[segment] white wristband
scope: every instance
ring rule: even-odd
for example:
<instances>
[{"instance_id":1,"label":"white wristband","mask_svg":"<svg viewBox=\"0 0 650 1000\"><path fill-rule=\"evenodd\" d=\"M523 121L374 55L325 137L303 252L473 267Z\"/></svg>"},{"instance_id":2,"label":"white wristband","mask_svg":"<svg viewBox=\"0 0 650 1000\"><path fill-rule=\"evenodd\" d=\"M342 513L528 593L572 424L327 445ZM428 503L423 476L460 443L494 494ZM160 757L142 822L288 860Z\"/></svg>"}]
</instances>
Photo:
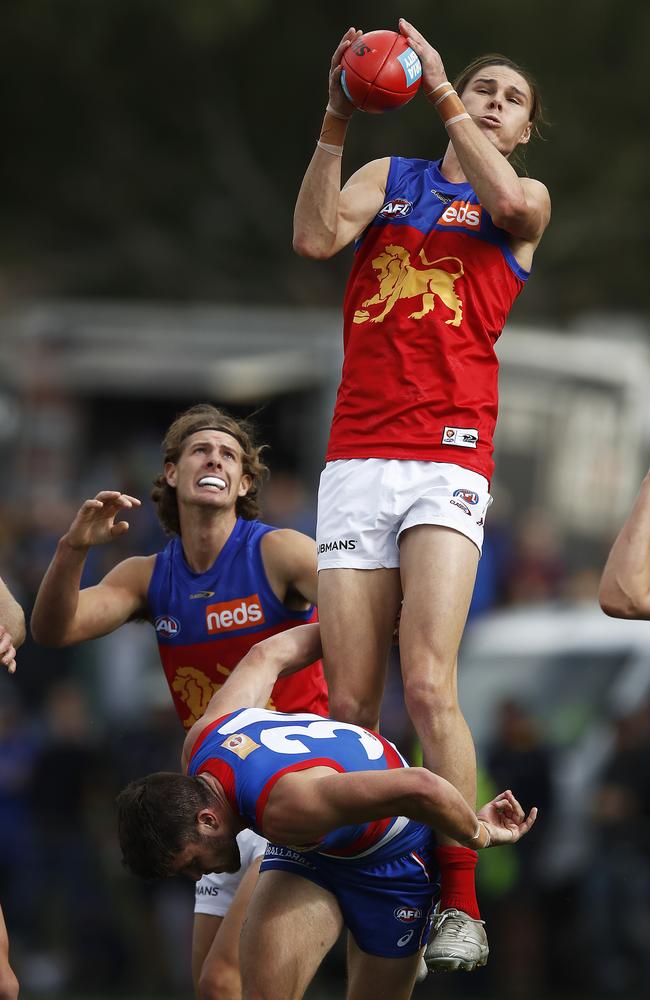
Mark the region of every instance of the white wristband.
<instances>
[{"instance_id":1,"label":"white wristband","mask_svg":"<svg viewBox=\"0 0 650 1000\"><path fill-rule=\"evenodd\" d=\"M451 95L457 95L456 89L450 88L434 102L434 107L436 107L445 100Z\"/></svg>"},{"instance_id":2,"label":"white wristband","mask_svg":"<svg viewBox=\"0 0 650 1000\"><path fill-rule=\"evenodd\" d=\"M330 154L335 156L342 157L343 153L343 146L338 146L322 142L323 141L318 140L316 145L319 148Z\"/></svg>"},{"instance_id":3,"label":"white wristband","mask_svg":"<svg viewBox=\"0 0 650 1000\"><path fill-rule=\"evenodd\" d=\"M449 128L449 125L454 124L462 120L471 120L471 115L466 112L457 115L450 118L444 122L445 128Z\"/></svg>"},{"instance_id":4,"label":"white wristband","mask_svg":"<svg viewBox=\"0 0 650 1000\"><path fill-rule=\"evenodd\" d=\"M445 80L432 89L432 90L424 96L429 97L441 88L441 87L446 86L452 88L453 86L449 80Z\"/></svg>"},{"instance_id":5,"label":"white wristband","mask_svg":"<svg viewBox=\"0 0 650 1000\"><path fill-rule=\"evenodd\" d=\"M345 115L339 112L332 108L331 104L328 101L325 111L333 117L342 120L349 121L353 115Z\"/></svg>"}]
</instances>

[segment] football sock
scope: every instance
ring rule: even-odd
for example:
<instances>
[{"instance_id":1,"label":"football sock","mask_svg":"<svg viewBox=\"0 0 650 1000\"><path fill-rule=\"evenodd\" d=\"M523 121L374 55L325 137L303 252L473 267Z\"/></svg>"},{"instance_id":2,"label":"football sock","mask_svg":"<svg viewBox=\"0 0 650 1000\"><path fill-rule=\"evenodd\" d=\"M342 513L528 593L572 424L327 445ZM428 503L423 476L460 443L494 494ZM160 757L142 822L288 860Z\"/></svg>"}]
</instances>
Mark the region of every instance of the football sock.
<instances>
[{"instance_id":1,"label":"football sock","mask_svg":"<svg viewBox=\"0 0 650 1000\"><path fill-rule=\"evenodd\" d=\"M475 881L475 871L478 855L476 851L466 847L446 846L438 846L435 852L441 875L441 893L440 910L455 908L464 912L474 919L480 919L480 913L476 896Z\"/></svg>"}]
</instances>

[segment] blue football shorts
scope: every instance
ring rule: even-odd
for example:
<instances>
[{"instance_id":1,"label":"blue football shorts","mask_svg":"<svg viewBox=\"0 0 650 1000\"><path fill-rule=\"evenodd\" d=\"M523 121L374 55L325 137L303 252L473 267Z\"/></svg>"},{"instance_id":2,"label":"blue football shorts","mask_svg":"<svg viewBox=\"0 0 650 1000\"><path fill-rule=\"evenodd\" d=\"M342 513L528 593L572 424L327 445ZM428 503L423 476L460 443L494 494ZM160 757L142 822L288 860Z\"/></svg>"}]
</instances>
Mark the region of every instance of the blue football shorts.
<instances>
[{"instance_id":1,"label":"blue football shorts","mask_svg":"<svg viewBox=\"0 0 650 1000\"><path fill-rule=\"evenodd\" d=\"M434 907L439 897L439 877L434 854L435 836L428 827L412 823L418 829L410 836L406 853L391 857L390 844L373 854L354 859L336 858L315 852L300 852L292 848L268 844L260 871L280 870L311 880L336 897L345 923L359 948L369 955L390 958L408 957L418 951L426 944L431 928Z\"/></svg>"}]
</instances>

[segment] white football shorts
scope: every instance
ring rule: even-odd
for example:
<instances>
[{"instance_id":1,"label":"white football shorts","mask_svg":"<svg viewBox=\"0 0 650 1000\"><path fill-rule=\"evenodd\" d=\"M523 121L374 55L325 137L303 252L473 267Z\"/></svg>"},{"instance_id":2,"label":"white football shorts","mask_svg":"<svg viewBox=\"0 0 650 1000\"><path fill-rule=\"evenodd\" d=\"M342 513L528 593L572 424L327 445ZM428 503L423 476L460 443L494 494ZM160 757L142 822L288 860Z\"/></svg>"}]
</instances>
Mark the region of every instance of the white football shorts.
<instances>
[{"instance_id":1,"label":"white football shorts","mask_svg":"<svg viewBox=\"0 0 650 1000\"><path fill-rule=\"evenodd\" d=\"M194 912L223 917L227 912L241 881L252 863L264 855L267 844L267 840L250 830L246 829L240 832L236 838L240 850L241 860L241 866L238 872L205 875L196 883Z\"/></svg>"},{"instance_id":2,"label":"white football shorts","mask_svg":"<svg viewBox=\"0 0 650 1000\"><path fill-rule=\"evenodd\" d=\"M410 527L422 524L440 525L454 529L469 538L481 553L486 513L492 501L487 478L454 464L412 460L368 458L336 460L328 463L321 475L318 499L317 546L319 570L333 568L355 568L360 569L395 568L399 566L399 542L401 534Z\"/></svg>"}]
</instances>

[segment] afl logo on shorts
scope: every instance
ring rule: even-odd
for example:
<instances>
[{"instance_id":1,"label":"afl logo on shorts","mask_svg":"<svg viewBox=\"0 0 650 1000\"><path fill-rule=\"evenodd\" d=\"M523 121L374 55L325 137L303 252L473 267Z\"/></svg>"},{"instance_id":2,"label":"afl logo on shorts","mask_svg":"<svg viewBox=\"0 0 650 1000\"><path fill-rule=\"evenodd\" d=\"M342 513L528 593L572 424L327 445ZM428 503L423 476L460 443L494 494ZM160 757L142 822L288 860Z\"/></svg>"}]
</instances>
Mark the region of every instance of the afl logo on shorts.
<instances>
[{"instance_id":1,"label":"afl logo on shorts","mask_svg":"<svg viewBox=\"0 0 650 1000\"><path fill-rule=\"evenodd\" d=\"M473 505L478 504L479 498L478 494L476 492L464 489L457 489L452 496L458 497L468 504Z\"/></svg>"},{"instance_id":2,"label":"afl logo on shorts","mask_svg":"<svg viewBox=\"0 0 650 1000\"><path fill-rule=\"evenodd\" d=\"M402 906L394 909L394 917L401 922L408 924L420 919L422 915L422 912L420 908Z\"/></svg>"},{"instance_id":3,"label":"afl logo on shorts","mask_svg":"<svg viewBox=\"0 0 650 1000\"><path fill-rule=\"evenodd\" d=\"M408 200L400 198L395 198L385 203L379 213L379 216L386 219L403 218L409 215L413 209L413 203Z\"/></svg>"},{"instance_id":4,"label":"afl logo on shorts","mask_svg":"<svg viewBox=\"0 0 650 1000\"><path fill-rule=\"evenodd\" d=\"M165 638L172 638L178 635L181 629L179 621L171 616L160 616L154 620L154 626L157 634Z\"/></svg>"}]
</instances>

